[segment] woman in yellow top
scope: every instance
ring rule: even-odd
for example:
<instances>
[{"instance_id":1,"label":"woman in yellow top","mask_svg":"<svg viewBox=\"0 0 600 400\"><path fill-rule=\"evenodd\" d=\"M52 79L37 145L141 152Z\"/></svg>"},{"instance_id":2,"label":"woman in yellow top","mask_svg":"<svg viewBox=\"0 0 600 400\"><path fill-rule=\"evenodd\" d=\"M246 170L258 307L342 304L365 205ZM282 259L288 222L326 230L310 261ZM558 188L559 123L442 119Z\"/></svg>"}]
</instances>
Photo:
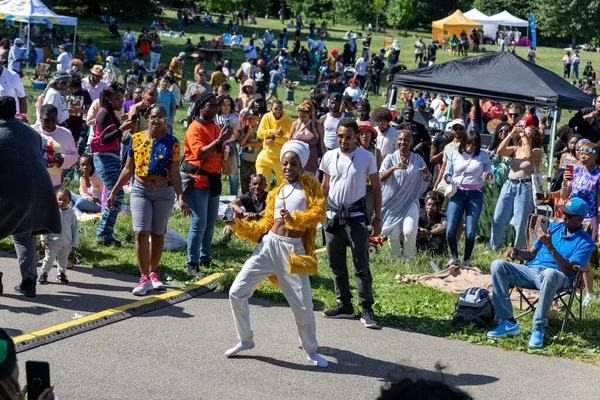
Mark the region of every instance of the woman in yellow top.
<instances>
[{"instance_id":1,"label":"woman in yellow top","mask_svg":"<svg viewBox=\"0 0 600 400\"><path fill-rule=\"evenodd\" d=\"M270 187L271 172L275 174L277 182L277 186L281 184L283 176L282 167L279 160L282 147L288 140L293 120L283 111L283 103L276 99L272 104L272 111L264 115L257 130L258 139L263 141L263 148L259 154L256 161L256 172L265 176L267 180L267 191Z\"/></svg>"},{"instance_id":2,"label":"woman in yellow top","mask_svg":"<svg viewBox=\"0 0 600 400\"><path fill-rule=\"evenodd\" d=\"M190 211L183 198L181 179L179 171L180 147L178 140L167 132L166 111L161 105L152 105L146 117L149 123L148 129L132 135L127 161L107 201L109 209L113 210L116 195L135 172L130 199L136 248L136 254L141 275L139 283L133 290L133 295L144 295L150 290L162 290L163 286L157 269L162 253L167 224L173 208L173 201L176 193L183 215L190 215ZM148 243L151 236L151 245Z\"/></svg>"},{"instance_id":3,"label":"woman in yellow top","mask_svg":"<svg viewBox=\"0 0 600 400\"><path fill-rule=\"evenodd\" d=\"M226 357L230 357L242 351L252 349L255 345L249 319L249 299L261 282L272 274L276 276L282 291L291 307L295 317L300 341L309 361L320 367L327 367L327 361L317 353L318 346L310 283L308 274L293 274L288 271L288 259L292 254L301 255L313 255L317 224L325 220L326 200L319 183L313 176L303 173L303 169L308 160L310 152L308 145L303 142L293 140L284 144L281 150L280 160L285 181L267 196L264 217L256 222L238 218L233 221L233 231L240 237L255 243L260 242L253 255L245 264L233 283L229 293L239 343L225 352Z\"/></svg>"}]
</instances>

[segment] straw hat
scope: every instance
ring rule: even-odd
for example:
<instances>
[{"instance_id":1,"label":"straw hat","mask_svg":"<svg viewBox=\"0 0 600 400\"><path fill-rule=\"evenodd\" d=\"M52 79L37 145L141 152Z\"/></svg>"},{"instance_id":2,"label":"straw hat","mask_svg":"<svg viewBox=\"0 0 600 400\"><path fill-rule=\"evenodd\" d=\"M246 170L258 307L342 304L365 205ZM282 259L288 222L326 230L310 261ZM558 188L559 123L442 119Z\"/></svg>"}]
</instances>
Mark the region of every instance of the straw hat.
<instances>
[{"instance_id":1,"label":"straw hat","mask_svg":"<svg viewBox=\"0 0 600 400\"><path fill-rule=\"evenodd\" d=\"M101 76L103 76L104 71L102 66L100 65L94 65L91 69L90 71L92 75Z\"/></svg>"}]
</instances>

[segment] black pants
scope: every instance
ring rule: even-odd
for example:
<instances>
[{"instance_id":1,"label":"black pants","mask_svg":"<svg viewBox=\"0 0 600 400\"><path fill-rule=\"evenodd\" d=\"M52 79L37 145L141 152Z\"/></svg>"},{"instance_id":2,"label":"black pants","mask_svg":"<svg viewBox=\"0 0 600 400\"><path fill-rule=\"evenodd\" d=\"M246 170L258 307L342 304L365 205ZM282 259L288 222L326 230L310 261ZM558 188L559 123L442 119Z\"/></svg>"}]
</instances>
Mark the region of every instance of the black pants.
<instances>
[{"instance_id":1,"label":"black pants","mask_svg":"<svg viewBox=\"0 0 600 400\"><path fill-rule=\"evenodd\" d=\"M20 268L22 280L25 281L26 279L33 280L34 285L37 277L36 260L36 253L35 240L33 234L21 234L19 235L13 235L12 238L14 245Z\"/></svg>"},{"instance_id":2,"label":"black pants","mask_svg":"<svg viewBox=\"0 0 600 400\"><path fill-rule=\"evenodd\" d=\"M418 59L421 63L423 60L423 53L419 54L415 54L415 61L416 63Z\"/></svg>"},{"instance_id":3,"label":"black pants","mask_svg":"<svg viewBox=\"0 0 600 400\"><path fill-rule=\"evenodd\" d=\"M333 274L336 297L339 302L347 305L351 305L352 295L350 291L349 274L346 259L346 249L349 245L352 251L354 268L354 274L356 278L359 303L363 308L370 308L374 302L372 292L372 276L369 265L368 243L369 235L367 228L366 220L364 216L348 218L346 227L332 233L325 231L327 253L329 264Z\"/></svg>"}]
</instances>

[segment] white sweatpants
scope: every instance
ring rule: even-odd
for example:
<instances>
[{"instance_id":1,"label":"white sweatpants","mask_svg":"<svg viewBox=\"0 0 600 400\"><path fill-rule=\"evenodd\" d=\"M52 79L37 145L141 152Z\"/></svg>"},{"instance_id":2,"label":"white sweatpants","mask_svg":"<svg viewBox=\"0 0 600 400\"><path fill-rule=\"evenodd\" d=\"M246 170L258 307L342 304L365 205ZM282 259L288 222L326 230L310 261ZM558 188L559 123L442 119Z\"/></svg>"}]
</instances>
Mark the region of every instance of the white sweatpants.
<instances>
[{"instance_id":1,"label":"white sweatpants","mask_svg":"<svg viewBox=\"0 0 600 400\"><path fill-rule=\"evenodd\" d=\"M409 208L406 214L399 223L392 231L388 238L389 247L392 261L396 260L398 258L409 260L413 258L415 251L418 228L419 212L419 208L415 202ZM401 245L400 238L401 233L404 237L403 250Z\"/></svg>"},{"instance_id":2,"label":"white sweatpants","mask_svg":"<svg viewBox=\"0 0 600 400\"><path fill-rule=\"evenodd\" d=\"M67 269L69 253L70 255L72 248L70 245L62 245L51 242L49 242L45 251L45 256L41 268L41 272L48 273L52 268L53 264L55 260L57 261L58 271L60 273L66 273Z\"/></svg>"},{"instance_id":3,"label":"white sweatpants","mask_svg":"<svg viewBox=\"0 0 600 400\"><path fill-rule=\"evenodd\" d=\"M156 53L151 51L150 54L150 63L149 65L150 71L155 71L158 66L160 62L161 57L161 53Z\"/></svg>"},{"instance_id":4,"label":"white sweatpants","mask_svg":"<svg viewBox=\"0 0 600 400\"><path fill-rule=\"evenodd\" d=\"M276 275L281 289L294 313L300 341L303 348L307 353L316 351L318 347L316 336L316 326L314 314L310 282L308 274L289 274L288 269L288 258L290 254L304 255L305 252L301 238L288 238L269 232L262 240L252 256L245 264L237 276L229 292L230 301L239 341L247 341L253 339L249 315L249 299L262 281L272 274Z\"/></svg>"}]
</instances>

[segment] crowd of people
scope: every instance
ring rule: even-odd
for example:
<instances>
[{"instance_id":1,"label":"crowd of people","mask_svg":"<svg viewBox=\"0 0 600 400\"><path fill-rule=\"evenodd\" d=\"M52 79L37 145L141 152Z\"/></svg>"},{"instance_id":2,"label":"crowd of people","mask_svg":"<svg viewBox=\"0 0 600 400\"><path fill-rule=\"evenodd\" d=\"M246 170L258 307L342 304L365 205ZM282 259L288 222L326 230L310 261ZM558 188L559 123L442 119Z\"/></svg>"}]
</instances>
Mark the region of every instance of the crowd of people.
<instances>
[{"instance_id":1,"label":"crowd of people","mask_svg":"<svg viewBox=\"0 0 600 400\"><path fill-rule=\"evenodd\" d=\"M541 348L553 292L571 283L577 265L598 264L591 252L600 241L598 226L600 169L596 165L600 127L600 97L561 128L553 157L544 159L549 127L556 116L533 106L480 99L450 98L442 94L401 90L402 109L373 107L362 89L377 94L386 59L389 64L388 83L397 70L399 47L382 54L369 53L370 34L362 39L364 50L356 59L358 36L350 33L342 55L335 48L328 52L322 35L306 38L311 50L302 48L297 34L295 48L301 75L305 66L317 67L310 95L297 103L295 120L285 110L276 90L290 75L291 58L283 45L272 59L250 39L243 49L245 60L236 71L228 60L216 62L209 76L207 62L199 56L190 83L185 75L186 52L174 56L168 66L151 56L152 69L146 62L156 47L156 37L137 40L128 28L123 44L134 48L140 57L123 76L122 84L109 57L104 67L90 59L57 60L57 70L36 103L36 123L29 128L23 83L5 53L0 71L0 141L1 185L7 185L29 163L28 173L38 172L19 191L0 191L0 237L12 235L22 272L22 281L15 289L28 297L36 296L36 283L46 284L54 260L58 265L57 282L67 284L68 254L80 245L76 215L85 212L101 213L96 234L98 246L122 246L113 231L124 197L123 187L128 184L140 280L132 294L141 295L164 288L158 271L167 224L174 208L190 218L185 269L190 274L202 277L205 268L218 268L212 258L212 242L218 215L223 176L228 176L230 194L236 197L223 217L228 222L221 243L229 243L232 233L258 245L231 286L230 297L239 343L225 353L229 357L254 346L247 301L265 277L277 282L294 311L301 343L309 361L324 368L328 362L319 355L308 270L314 265L317 227L321 228L338 304L322 313L327 318L355 318L346 251L350 246L361 321L367 328L380 328L374 311L373 274L369 259L369 237L386 236L393 264L410 262L419 250L448 255L447 267L473 268L473 249L478 236L488 241L491 250L506 250L507 258L527 260L528 265L496 260L491 266L499 328L487 333L491 338L519 334L507 294L510 284L540 289L540 306L536 309L530 347ZM542 201L555 207L558 221L538 230L536 242L528 239L528 217ZM535 183L544 164L558 163L553 192L541 193ZM39 276L36 269L35 238L39 233L45 254ZM415 44L415 62L433 56L420 37ZM586 305L594 299L592 268L585 273ZM79 181L77 194L66 189L66 179L75 168ZM182 123L186 128L182 144L173 134L173 125ZM188 102L186 120L177 121L175 112ZM286 88L286 102L295 104L292 86ZM4 208L16 203L21 215ZM491 143L483 145L483 134L491 134ZM14 152L15 147L23 147L30 153ZM232 94L233 81L241 88Z\"/></svg>"}]
</instances>

